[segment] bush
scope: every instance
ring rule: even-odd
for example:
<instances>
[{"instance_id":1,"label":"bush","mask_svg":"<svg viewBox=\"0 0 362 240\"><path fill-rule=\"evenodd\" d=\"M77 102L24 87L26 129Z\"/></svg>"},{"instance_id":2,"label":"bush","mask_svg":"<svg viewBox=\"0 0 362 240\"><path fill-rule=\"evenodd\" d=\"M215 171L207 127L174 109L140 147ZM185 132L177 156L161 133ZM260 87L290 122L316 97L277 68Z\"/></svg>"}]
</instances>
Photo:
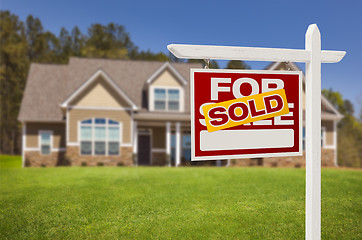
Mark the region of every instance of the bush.
<instances>
[{"instance_id":1,"label":"bush","mask_svg":"<svg viewBox=\"0 0 362 240\"><path fill-rule=\"evenodd\" d=\"M119 162L118 161L117 166L124 166L124 163L123 162Z\"/></svg>"},{"instance_id":2,"label":"bush","mask_svg":"<svg viewBox=\"0 0 362 240\"><path fill-rule=\"evenodd\" d=\"M87 166L87 162L83 161L82 163L81 161L81 166Z\"/></svg>"},{"instance_id":3,"label":"bush","mask_svg":"<svg viewBox=\"0 0 362 240\"><path fill-rule=\"evenodd\" d=\"M97 166L104 166L104 163L103 162L99 162L98 161Z\"/></svg>"}]
</instances>

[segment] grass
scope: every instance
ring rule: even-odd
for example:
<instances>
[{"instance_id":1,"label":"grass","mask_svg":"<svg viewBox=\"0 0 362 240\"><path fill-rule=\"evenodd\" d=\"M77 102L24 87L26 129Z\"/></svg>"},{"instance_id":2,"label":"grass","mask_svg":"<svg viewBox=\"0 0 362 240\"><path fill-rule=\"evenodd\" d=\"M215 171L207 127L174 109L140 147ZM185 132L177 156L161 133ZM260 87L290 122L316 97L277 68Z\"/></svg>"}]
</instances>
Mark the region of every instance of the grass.
<instances>
[{"instance_id":1,"label":"grass","mask_svg":"<svg viewBox=\"0 0 362 240\"><path fill-rule=\"evenodd\" d=\"M93 167L15 168L22 163L19 158L1 157L0 174L0 239L304 239L305 197L305 169L256 168L160 168ZM362 213L362 172L357 170L322 169L322 239L362 239L361 223Z\"/></svg>"}]
</instances>

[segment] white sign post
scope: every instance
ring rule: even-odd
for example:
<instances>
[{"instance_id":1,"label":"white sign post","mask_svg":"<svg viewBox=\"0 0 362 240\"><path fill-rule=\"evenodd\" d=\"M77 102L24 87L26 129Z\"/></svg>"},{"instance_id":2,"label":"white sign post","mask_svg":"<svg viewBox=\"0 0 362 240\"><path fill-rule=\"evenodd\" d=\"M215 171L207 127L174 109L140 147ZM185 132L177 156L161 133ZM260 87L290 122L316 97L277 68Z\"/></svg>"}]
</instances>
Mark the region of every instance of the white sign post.
<instances>
[{"instance_id":1,"label":"white sign post","mask_svg":"<svg viewBox=\"0 0 362 240\"><path fill-rule=\"evenodd\" d=\"M306 67L305 71L306 79L306 229L306 239L311 240L319 240L321 236L321 138L321 63L335 63L340 61L346 53L345 51L331 51L321 50L321 41L319 29L315 23L309 26L305 36L305 50L289 49L267 48L238 47L222 46L187 45L177 44L172 44L168 45L168 50L178 58L191 59L208 59L231 60L273 61L306 62Z\"/></svg>"}]
</instances>

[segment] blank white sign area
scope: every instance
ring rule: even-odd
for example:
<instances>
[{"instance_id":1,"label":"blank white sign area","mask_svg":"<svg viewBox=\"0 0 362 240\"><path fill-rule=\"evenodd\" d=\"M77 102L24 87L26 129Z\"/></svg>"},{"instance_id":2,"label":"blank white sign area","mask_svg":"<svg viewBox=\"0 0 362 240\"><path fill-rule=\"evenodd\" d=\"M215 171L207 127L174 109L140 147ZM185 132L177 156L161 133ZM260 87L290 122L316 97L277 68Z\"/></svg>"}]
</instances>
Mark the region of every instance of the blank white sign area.
<instances>
[{"instance_id":1,"label":"blank white sign area","mask_svg":"<svg viewBox=\"0 0 362 240\"><path fill-rule=\"evenodd\" d=\"M200 147L202 151L224 150L247 149L274 148L294 147L294 130L290 129L271 129L269 130L263 129L261 130L222 130L213 132L209 132L206 130L200 132ZM229 139L226 142L225 139Z\"/></svg>"}]
</instances>

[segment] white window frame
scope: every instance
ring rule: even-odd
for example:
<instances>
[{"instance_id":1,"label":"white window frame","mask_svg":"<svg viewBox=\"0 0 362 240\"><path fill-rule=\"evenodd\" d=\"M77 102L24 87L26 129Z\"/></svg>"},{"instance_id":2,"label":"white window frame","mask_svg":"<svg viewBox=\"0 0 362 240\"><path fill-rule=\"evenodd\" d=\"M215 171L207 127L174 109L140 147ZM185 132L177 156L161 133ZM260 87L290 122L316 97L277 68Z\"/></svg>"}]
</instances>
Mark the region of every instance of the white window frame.
<instances>
[{"instance_id":1,"label":"white window frame","mask_svg":"<svg viewBox=\"0 0 362 240\"><path fill-rule=\"evenodd\" d=\"M149 93L149 107L150 111L154 111L173 112L184 112L184 90L182 87L170 86L150 86ZM179 92L179 109L177 110L169 110L168 107L168 100L169 102L168 95L168 90L178 90ZM163 110L159 109L155 109L155 95L154 93L155 89L164 89L166 93L165 105L165 109Z\"/></svg>"},{"instance_id":2,"label":"white window frame","mask_svg":"<svg viewBox=\"0 0 362 240\"><path fill-rule=\"evenodd\" d=\"M51 155L53 148L53 131L49 130L39 130L38 133L38 144L40 155L47 156ZM49 154L43 154L42 151L42 137L41 137L43 133L47 133L50 134L50 142L49 146L50 144Z\"/></svg>"},{"instance_id":3,"label":"white window frame","mask_svg":"<svg viewBox=\"0 0 362 240\"><path fill-rule=\"evenodd\" d=\"M94 118L86 118L82 120L78 121L78 137L77 141L79 146L79 155L82 156L121 156L121 152L122 138L123 127L122 122L114 120L110 118L98 117L92 117ZM105 151L105 155L96 155L95 152L95 127L97 127L98 126L104 126L106 129ZM117 155L109 155L108 148L108 143L111 142L117 142L115 141L109 141L108 138L108 128L111 127L118 127L119 129L119 145L119 150ZM81 141L82 143L81 134L81 127L83 126L87 126L91 127L92 134L92 138L90 141L92 146L92 150L90 155L86 154L82 154L81 147ZM97 124L95 123L95 119L105 119L105 124ZM113 121L118 122L118 125L113 125L108 123L109 119ZM82 121L87 120L92 119L92 123L90 124L86 123L82 123Z\"/></svg>"},{"instance_id":4,"label":"white window frame","mask_svg":"<svg viewBox=\"0 0 362 240\"><path fill-rule=\"evenodd\" d=\"M321 130L321 148L324 148L326 145L326 127L323 127L322 125Z\"/></svg>"}]
</instances>

